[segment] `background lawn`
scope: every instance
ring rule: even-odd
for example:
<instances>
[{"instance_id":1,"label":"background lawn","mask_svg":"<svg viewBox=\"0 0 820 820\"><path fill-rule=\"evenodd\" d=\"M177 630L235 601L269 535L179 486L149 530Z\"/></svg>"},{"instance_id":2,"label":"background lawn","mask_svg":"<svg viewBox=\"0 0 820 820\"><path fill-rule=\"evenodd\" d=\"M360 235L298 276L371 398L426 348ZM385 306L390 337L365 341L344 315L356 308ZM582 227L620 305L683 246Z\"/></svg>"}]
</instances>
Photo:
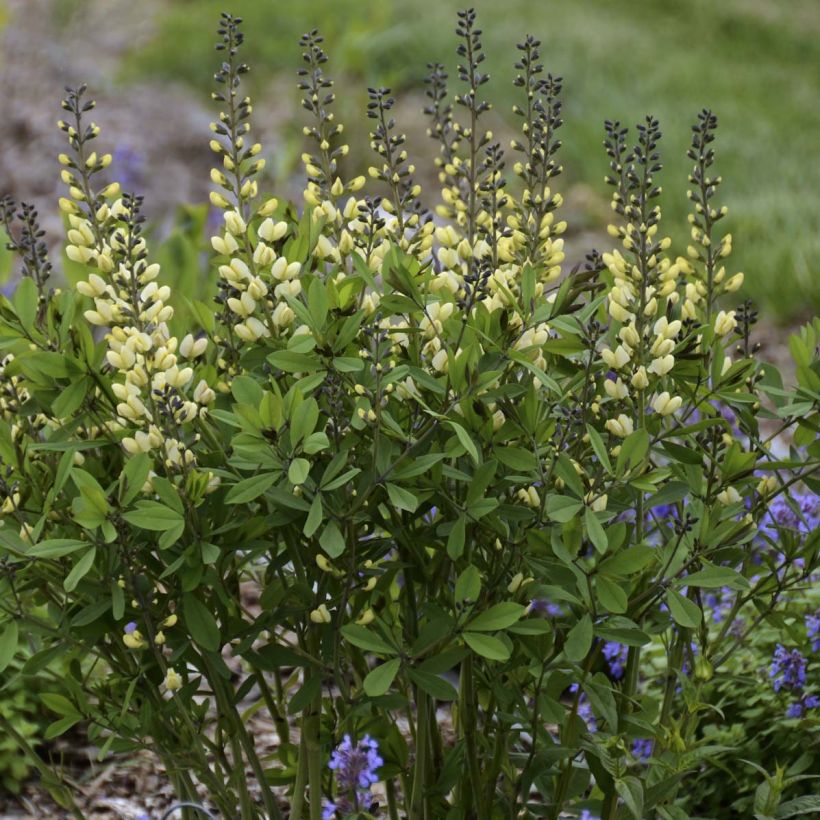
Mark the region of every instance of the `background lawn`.
<instances>
[{"instance_id":1,"label":"background lawn","mask_svg":"<svg viewBox=\"0 0 820 820\"><path fill-rule=\"evenodd\" d=\"M558 184L577 208L589 228L598 229L606 220L608 190L601 180L607 167L601 145L603 119L613 117L631 125L650 112L660 118L664 136L667 229L685 246L685 180L690 126L702 106L709 106L719 115L719 169L726 181L722 194L730 209L729 227L736 240L732 266L747 273L747 292L775 317L796 319L817 310L820 303L820 5L816 0L585 0L581 2L539 2L535 0L477 0L476 5L484 35L487 65L493 76L488 94L497 104L497 115L509 123L516 43L528 32L542 39L545 68L565 78L564 179ZM214 65L213 28L220 9L243 14L247 22L247 52L256 88L264 100L277 101L298 118L292 75L298 61L298 36L315 25L324 33L346 124L363 109L365 85L386 84L411 95L420 93L426 63L437 59L455 71L453 25L460 3L449 0L410 3L393 0L302 0L289 4L261 1L181 0L165 4L150 43L126 56L121 77L183 80L205 95ZM282 121L287 164L299 154L298 121ZM400 125L411 132L418 119L416 106L400 110ZM367 158L354 156L350 162L361 166ZM424 141L409 145L417 156Z\"/></svg>"}]
</instances>

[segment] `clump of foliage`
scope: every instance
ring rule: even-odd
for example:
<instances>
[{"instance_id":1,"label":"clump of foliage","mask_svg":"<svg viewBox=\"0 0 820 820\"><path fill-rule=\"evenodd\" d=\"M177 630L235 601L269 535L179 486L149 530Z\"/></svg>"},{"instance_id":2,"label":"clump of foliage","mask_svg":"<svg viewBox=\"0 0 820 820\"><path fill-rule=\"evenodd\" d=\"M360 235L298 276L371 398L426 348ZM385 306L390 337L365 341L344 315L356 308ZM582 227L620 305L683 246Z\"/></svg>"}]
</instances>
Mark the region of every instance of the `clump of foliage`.
<instances>
[{"instance_id":1,"label":"clump of foliage","mask_svg":"<svg viewBox=\"0 0 820 820\"><path fill-rule=\"evenodd\" d=\"M303 209L259 194L262 147L251 139L252 104L243 93L240 19L222 16L214 99L222 111L212 125L215 286L204 301L170 289L146 242L139 195L121 190L101 149L85 87L69 90L63 106L66 255L86 272L73 290L51 289L50 266L32 209L4 204L4 221L25 273L11 299L2 299L2 603L4 635L23 626L35 647L28 672L63 657L68 672L43 699L58 716L51 737L82 723L102 754L149 748L161 757L182 801L193 800L199 787L226 816L302 817L636 817L684 818L700 810L683 780L708 777L709 765L739 766L740 741L714 734L739 715L734 695L748 636L765 624L776 655L760 720L810 720L818 690L804 672L789 602L809 585L820 563L816 525L820 378L816 321L792 339L798 385L785 388L776 369L756 358L753 308L728 305L744 276L725 269L732 245L714 166L715 115L700 113L690 148L691 245L677 256L661 231L659 123L649 116L632 135L617 122L606 122L616 248L566 270L560 177L561 79L544 73L536 39L521 42L514 83L522 128L509 161L486 122L484 54L474 11L458 14L458 91L453 97L443 65L430 66L426 115L437 144L441 203L428 210L386 88L370 88L367 111L375 160L366 177L342 178L341 161L348 152L319 33L305 34L299 85L307 115ZM795 759L789 778L767 756L753 805L761 818L819 806L805 773L819 762ZM262 750L248 727L253 715L272 722L278 747Z\"/></svg>"}]
</instances>

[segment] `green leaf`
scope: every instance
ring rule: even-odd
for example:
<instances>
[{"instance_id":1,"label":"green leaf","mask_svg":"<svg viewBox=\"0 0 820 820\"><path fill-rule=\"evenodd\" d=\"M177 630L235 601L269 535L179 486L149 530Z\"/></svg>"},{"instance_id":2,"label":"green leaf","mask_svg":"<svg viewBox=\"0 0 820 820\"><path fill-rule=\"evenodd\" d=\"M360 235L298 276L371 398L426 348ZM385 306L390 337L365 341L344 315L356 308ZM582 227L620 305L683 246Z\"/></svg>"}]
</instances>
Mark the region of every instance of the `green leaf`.
<instances>
[{"instance_id":1,"label":"green leaf","mask_svg":"<svg viewBox=\"0 0 820 820\"><path fill-rule=\"evenodd\" d=\"M621 446L616 463L616 471L618 475L622 475L626 472L632 469L642 462L648 451L649 447L649 437L647 431L643 428L636 430L625 439Z\"/></svg>"},{"instance_id":2,"label":"green leaf","mask_svg":"<svg viewBox=\"0 0 820 820\"><path fill-rule=\"evenodd\" d=\"M303 528L303 534L307 537L311 537L317 531L323 520L323 507L321 495L318 492L314 497Z\"/></svg>"},{"instance_id":3,"label":"green leaf","mask_svg":"<svg viewBox=\"0 0 820 820\"><path fill-rule=\"evenodd\" d=\"M282 350L272 353L267 357L267 361L276 368L286 372L295 373L299 372L305 374L313 373L321 368L321 364L317 357L311 354L294 352L289 350Z\"/></svg>"},{"instance_id":4,"label":"green leaf","mask_svg":"<svg viewBox=\"0 0 820 820\"><path fill-rule=\"evenodd\" d=\"M785 818L814 814L820 817L820 795L815 794L798 797L781 804L777 809L774 816L778 820Z\"/></svg>"},{"instance_id":5,"label":"green leaf","mask_svg":"<svg viewBox=\"0 0 820 820\"><path fill-rule=\"evenodd\" d=\"M63 695L58 693L42 693L41 699L45 706L50 710L61 716L82 716L76 706Z\"/></svg>"},{"instance_id":6,"label":"green leaf","mask_svg":"<svg viewBox=\"0 0 820 820\"><path fill-rule=\"evenodd\" d=\"M153 531L163 531L171 529L184 521L180 514L165 505L155 501L138 501L134 510L123 513L123 518L129 523L142 529Z\"/></svg>"},{"instance_id":7,"label":"green leaf","mask_svg":"<svg viewBox=\"0 0 820 820\"><path fill-rule=\"evenodd\" d=\"M641 647L651 642L651 637L646 633L636 628L622 627L618 627L596 626L594 631L596 635L606 641L614 641L629 646Z\"/></svg>"},{"instance_id":8,"label":"green leaf","mask_svg":"<svg viewBox=\"0 0 820 820\"><path fill-rule=\"evenodd\" d=\"M155 492L164 503L180 515L184 515L185 510L176 485L164 477L156 476L152 481L152 486Z\"/></svg>"},{"instance_id":9,"label":"green leaf","mask_svg":"<svg viewBox=\"0 0 820 820\"><path fill-rule=\"evenodd\" d=\"M481 588L481 578L478 570L475 566L470 565L460 574L456 582L455 589L455 602L460 603L466 601L477 601Z\"/></svg>"},{"instance_id":10,"label":"green leaf","mask_svg":"<svg viewBox=\"0 0 820 820\"><path fill-rule=\"evenodd\" d=\"M473 440L465 429L459 423L452 421L447 421L446 424L455 432L458 439L461 444L472 459L475 464L478 464L480 460L478 450Z\"/></svg>"},{"instance_id":11,"label":"green leaf","mask_svg":"<svg viewBox=\"0 0 820 820\"><path fill-rule=\"evenodd\" d=\"M576 470L572 462L565 453L559 453L554 466L554 472L564 483L567 489L573 493L578 498L584 497L585 492L584 487Z\"/></svg>"},{"instance_id":12,"label":"green leaf","mask_svg":"<svg viewBox=\"0 0 820 820\"><path fill-rule=\"evenodd\" d=\"M249 477L238 482L230 488L225 499L225 504L234 504L245 503L253 500L268 490L273 484L277 477L277 473L264 473L259 475Z\"/></svg>"},{"instance_id":13,"label":"green leaf","mask_svg":"<svg viewBox=\"0 0 820 820\"><path fill-rule=\"evenodd\" d=\"M588 423L586 428L593 450L599 461L609 475L613 473L612 465L605 445L598 431Z\"/></svg>"},{"instance_id":14,"label":"green leaf","mask_svg":"<svg viewBox=\"0 0 820 820\"><path fill-rule=\"evenodd\" d=\"M66 592L70 592L74 590L78 584L88 573L93 565L96 555L96 547L91 547L78 561L71 570L65 579L63 585Z\"/></svg>"},{"instance_id":15,"label":"green leaf","mask_svg":"<svg viewBox=\"0 0 820 820\"><path fill-rule=\"evenodd\" d=\"M639 779L630 775L621 779L615 779L615 786L616 790L635 819L640 820L644 817L644 810L643 787Z\"/></svg>"},{"instance_id":16,"label":"green leaf","mask_svg":"<svg viewBox=\"0 0 820 820\"><path fill-rule=\"evenodd\" d=\"M120 505L127 506L139 494L147 479L151 468L152 462L147 453L139 453L128 458L125 463L120 478Z\"/></svg>"},{"instance_id":17,"label":"green leaf","mask_svg":"<svg viewBox=\"0 0 820 820\"><path fill-rule=\"evenodd\" d=\"M497 631L502 630L520 620L526 612L526 606L512 602L501 602L480 613L466 624L465 629L475 632Z\"/></svg>"},{"instance_id":18,"label":"green leaf","mask_svg":"<svg viewBox=\"0 0 820 820\"><path fill-rule=\"evenodd\" d=\"M52 403L52 410L54 415L58 418L65 419L70 417L81 405L85 397L89 391L89 380L84 377L71 382Z\"/></svg>"},{"instance_id":19,"label":"green leaf","mask_svg":"<svg viewBox=\"0 0 820 820\"><path fill-rule=\"evenodd\" d=\"M697 604L674 590L668 589L666 595L666 601L673 619L681 626L689 628L696 628L700 625L702 618L702 613Z\"/></svg>"},{"instance_id":20,"label":"green leaf","mask_svg":"<svg viewBox=\"0 0 820 820\"><path fill-rule=\"evenodd\" d=\"M112 601L106 596L103 597L91 604L85 607L71 618L71 626L85 626L94 622L111 609Z\"/></svg>"},{"instance_id":21,"label":"green leaf","mask_svg":"<svg viewBox=\"0 0 820 820\"><path fill-rule=\"evenodd\" d=\"M51 740L63 734L82 720L82 716L77 715L62 718L52 723L45 729L44 736L44 740Z\"/></svg>"},{"instance_id":22,"label":"green leaf","mask_svg":"<svg viewBox=\"0 0 820 820\"><path fill-rule=\"evenodd\" d=\"M449 534L446 549L448 557L455 562L463 553L465 544L466 532L466 517L462 514L453 525Z\"/></svg>"},{"instance_id":23,"label":"green leaf","mask_svg":"<svg viewBox=\"0 0 820 820\"><path fill-rule=\"evenodd\" d=\"M584 513L584 519L587 532L589 539L595 548L599 553L604 554L608 547L608 538L596 514L591 508L587 507Z\"/></svg>"},{"instance_id":24,"label":"green leaf","mask_svg":"<svg viewBox=\"0 0 820 820\"><path fill-rule=\"evenodd\" d=\"M308 675L304 683L289 701L287 708L289 715L295 715L300 713L307 708L310 703L314 700L321 690L322 680L322 675Z\"/></svg>"},{"instance_id":25,"label":"green leaf","mask_svg":"<svg viewBox=\"0 0 820 820\"><path fill-rule=\"evenodd\" d=\"M309 475L311 463L305 458L295 458L291 463L288 470L288 478L291 483L295 485L300 485L304 483Z\"/></svg>"},{"instance_id":26,"label":"green leaf","mask_svg":"<svg viewBox=\"0 0 820 820\"><path fill-rule=\"evenodd\" d=\"M259 407L262 401L264 393L262 386L256 380L249 376L243 374L235 377L231 382L231 392L237 403L249 405L253 407Z\"/></svg>"},{"instance_id":27,"label":"green leaf","mask_svg":"<svg viewBox=\"0 0 820 820\"><path fill-rule=\"evenodd\" d=\"M417 669L410 669L409 674L410 678L418 687L436 700L447 701L457 700L458 694L455 688L445 679L437 675Z\"/></svg>"},{"instance_id":28,"label":"green leaf","mask_svg":"<svg viewBox=\"0 0 820 820\"><path fill-rule=\"evenodd\" d=\"M354 467L347 470L340 475L329 481L326 477L328 469L322 479L321 489L325 491L331 491L340 487L348 483L356 476L360 473L362 469Z\"/></svg>"},{"instance_id":29,"label":"green leaf","mask_svg":"<svg viewBox=\"0 0 820 820\"><path fill-rule=\"evenodd\" d=\"M608 611L614 613L622 613L626 612L628 603L628 598L626 593L619 584L603 575L598 575L596 581L597 597L602 606Z\"/></svg>"},{"instance_id":30,"label":"green leaf","mask_svg":"<svg viewBox=\"0 0 820 820\"><path fill-rule=\"evenodd\" d=\"M662 505L674 504L686 498L691 492L689 485L683 482L676 481L672 481L655 494L646 500L646 506L652 508Z\"/></svg>"},{"instance_id":31,"label":"green leaf","mask_svg":"<svg viewBox=\"0 0 820 820\"><path fill-rule=\"evenodd\" d=\"M32 330L37 314L39 296L36 284L31 277L23 276L17 283L12 300L16 313L21 323L26 330Z\"/></svg>"},{"instance_id":32,"label":"green leaf","mask_svg":"<svg viewBox=\"0 0 820 820\"><path fill-rule=\"evenodd\" d=\"M335 522L329 522L320 536L319 541L321 548L332 558L337 558L345 551L346 545L344 537L341 531Z\"/></svg>"},{"instance_id":33,"label":"green leaf","mask_svg":"<svg viewBox=\"0 0 820 820\"><path fill-rule=\"evenodd\" d=\"M4 671L11 661L16 653L18 648L19 630L18 625L16 621L10 621L0 635L0 672Z\"/></svg>"},{"instance_id":34,"label":"green leaf","mask_svg":"<svg viewBox=\"0 0 820 820\"><path fill-rule=\"evenodd\" d=\"M638 572L658 557L655 549L644 545L637 545L619 552L602 563L599 568L601 572L605 572L610 575L625 576Z\"/></svg>"},{"instance_id":35,"label":"green leaf","mask_svg":"<svg viewBox=\"0 0 820 820\"><path fill-rule=\"evenodd\" d=\"M490 635L470 632L465 632L463 636L466 643L475 653L490 660L504 661L510 658L510 651L507 645L499 639Z\"/></svg>"},{"instance_id":36,"label":"green leaf","mask_svg":"<svg viewBox=\"0 0 820 820\"><path fill-rule=\"evenodd\" d=\"M89 546L89 542L80 540L68 539L50 539L39 542L28 550L27 555L32 557L49 558L59 558L72 553Z\"/></svg>"},{"instance_id":37,"label":"green leaf","mask_svg":"<svg viewBox=\"0 0 820 820\"><path fill-rule=\"evenodd\" d=\"M564 647L564 653L570 661L579 662L586 657L592 645L593 633L593 623L588 613L569 631Z\"/></svg>"},{"instance_id":38,"label":"green leaf","mask_svg":"<svg viewBox=\"0 0 820 820\"><path fill-rule=\"evenodd\" d=\"M494 456L504 465L516 471L528 473L535 470L537 466L537 462L533 453L520 447L508 446L504 447L496 447L493 452Z\"/></svg>"},{"instance_id":39,"label":"green leaf","mask_svg":"<svg viewBox=\"0 0 820 820\"><path fill-rule=\"evenodd\" d=\"M377 634L363 626L355 624L348 624L341 627L341 635L351 644L367 651L387 655L397 655L396 650Z\"/></svg>"},{"instance_id":40,"label":"green leaf","mask_svg":"<svg viewBox=\"0 0 820 820\"><path fill-rule=\"evenodd\" d=\"M315 277L308 288L308 308L313 322L314 328L320 332L323 327L327 317L329 306L326 286L324 279L320 277Z\"/></svg>"},{"instance_id":41,"label":"green leaf","mask_svg":"<svg viewBox=\"0 0 820 820\"><path fill-rule=\"evenodd\" d=\"M411 512L415 512L419 503L417 497L407 490L389 482L385 485L390 501L394 508Z\"/></svg>"},{"instance_id":42,"label":"green leaf","mask_svg":"<svg viewBox=\"0 0 820 820\"><path fill-rule=\"evenodd\" d=\"M749 582L737 571L728 567L712 566L708 566L681 579L681 585L694 586L705 588L717 588L725 586L735 590L744 590L749 588Z\"/></svg>"},{"instance_id":43,"label":"green leaf","mask_svg":"<svg viewBox=\"0 0 820 820\"><path fill-rule=\"evenodd\" d=\"M366 694L371 697L378 697L385 694L390 687L397 674L401 664L401 658L394 658L376 667L368 673L363 682L363 687Z\"/></svg>"},{"instance_id":44,"label":"green leaf","mask_svg":"<svg viewBox=\"0 0 820 820\"><path fill-rule=\"evenodd\" d=\"M183 618L188 631L195 643L204 649L211 652L217 652L221 645L221 638L219 628L214 616L206 605L191 593L185 593L182 598Z\"/></svg>"},{"instance_id":45,"label":"green leaf","mask_svg":"<svg viewBox=\"0 0 820 820\"><path fill-rule=\"evenodd\" d=\"M547 500L547 513L550 519L559 523L566 523L575 518L583 506L582 502L575 498L559 495L550 495Z\"/></svg>"}]
</instances>

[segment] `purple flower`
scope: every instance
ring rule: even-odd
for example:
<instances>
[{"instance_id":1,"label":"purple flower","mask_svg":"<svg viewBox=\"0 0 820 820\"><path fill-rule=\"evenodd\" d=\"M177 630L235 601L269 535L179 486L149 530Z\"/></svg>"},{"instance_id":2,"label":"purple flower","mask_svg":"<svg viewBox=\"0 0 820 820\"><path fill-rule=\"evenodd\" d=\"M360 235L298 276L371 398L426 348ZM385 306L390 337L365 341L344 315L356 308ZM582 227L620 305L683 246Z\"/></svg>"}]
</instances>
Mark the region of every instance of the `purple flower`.
<instances>
[{"instance_id":1,"label":"purple flower","mask_svg":"<svg viewBox=\"0 0 820 820\"><path fill-rule=\"evenodd\" d=\"M820 650L820 611L805 616L805 621L808 638L812 640L812 651L816 652Z\"/></svg>"},{"instance_id":2,"label":"purple flower","mask_svg":"<svg viewBox=\"0 0 820 820\"><path fill-rule=\"evenodd\" d=\"M582 692L578 698L577 716L586 724L588 731L593 733L597 731L597 720L592 710L592 708L585 693ZM569 687L570 692L574 693L578 692L579 686L576 682Z\"/></svg>"},{"instance_id":3,"label":"purple flower","mask_svg":"<svg viewBox=\"0 0 820 820\"><path fill-rule=\"evenodd\" d=\"M332 754L328 767L335 772L336 785L339 796L336 803L328 802L325 806L323 816L324 820L331 820L339 811L343 814L354 812L369 805L371 786L380 780L375 771L383 765L383 760L378 753L378 743L367 735L354 746L350 734L345 734L342 741Z\"/></svg>"},{"instance_id":4,"label":"purple flower","mask_svg":"<svg viewBox=\"0 0 820 820\"><path fill-rule=\"evenodd\" d=\"M610 673L617 681L623 677L628 654L628 646L612 641L605 642L602 652L603 656L608 662Z\"/></svg>"},{"instance_id":5,"label":"purple flower","mask_svg":"<svg viewBox=\"0 0 820 820\"><path fill-rule=\"evenodd\" d=\"M820 697L813 695L808 695L790 704L787 708L786 713L786 717L791 718L801 718L807 710L817 708L820 704Z\"/></svg>"},{"instance_id":6,"label":"purple flower","mask_svg":"<svg viewBox=\"0 0 820 820\"><path fill-rule=\"evenodd\" d=\"M125 625L124 630L125 634L131 634L137 630L137 623L132 621Z\"/></svg>"},{"instance_id":7,"label":"purple flower","mask_svg":"<svg viewBox=\"0 0 820 820\"><path fill-rule=\"evenodd\" d=\"M113 152L113 161L117 168L120 183L125 190L141 187L146 165L146 160L143 154L127 143L116 146Z\"/></svg>"},{"instance_id":8,"label":"purple flower","mask_svg":"<svg viewBox=\"0 0 820 820\"><path fill-rule=\"evenodd\" d=\"M718 591L709 593L704 596L704 602L712 611L712 619L715 623L719 623L723 621L731 610L734 603L735 593L731 588L724 586Z\"/></svg>"},{"instance_id":9,"label":"purple flower","mask_svg":"<svg viewBox=\"0 0 820 820\"><path fill-rule=\"evenodd\" d=\"M769 502L767 513L761 521L760 530L761 535L765 535L774 540L778 540L781 529L791 530L805 536L820 526L820 497L810 491L805 493L794 492L790 499L783 494L777 496Z\"/></svg>"},{"instance_id":10,"label":"purple flower","mask_svg":"<svg viewBox=\"0 0 820 820\"><path fill-rule=\"evenodd\" d=\"M713 400L709 403L718 411L718 413L729 426L733 437L739 438L742 434L737 422L738 418L736 413L728 405L721 401L717 400Z\"/></svg>"},{"instance_id":11,"label":"purple flower","mask_svg":"<svg viewBox=\"0 0 820 820\"><path fill-rule=\"evenodd\" d=\"M773 688L777 692L784 688L796 692L801 691L806 682L806 658L796 649L789 651L778 643L775 650L769 673L769 677L773 680Z\"/></svg>"},{"instance_id":12,"label":"purple flower","mask_svg":"<svg viewBox=\"0 0 820 820\"><path fill-rule=\"evenodd\" d=\"M560 605L556 604L545 598L536 598L531 600L530 605L530 613L552 617L561 617L564 613Z\"/></svg>"},{"instance_id":13,"label":"purple flower","mask_svg":"<svg viewBox=\"0 0 820 820\"><path fill-rule=\"evenodd\" d=\"M651 757L653 749L653 739L647 739L639 738L634 741L632 747L632 753L635 758L642 762L646 761Z\"/></svg>"}]
</instances>

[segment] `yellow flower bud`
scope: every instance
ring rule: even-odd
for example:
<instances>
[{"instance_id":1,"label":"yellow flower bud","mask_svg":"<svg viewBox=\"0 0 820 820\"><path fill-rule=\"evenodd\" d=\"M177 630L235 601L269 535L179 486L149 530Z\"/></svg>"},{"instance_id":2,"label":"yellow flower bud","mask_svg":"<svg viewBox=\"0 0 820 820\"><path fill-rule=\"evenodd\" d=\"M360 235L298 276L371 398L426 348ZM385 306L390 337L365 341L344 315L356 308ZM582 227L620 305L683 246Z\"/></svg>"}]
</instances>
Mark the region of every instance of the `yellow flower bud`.
<instances>
[{"instance_id":1,"label":"yellow flower bud","mask_svg":"<svg viewBox=\"0 0 820 820\"><path fill-rule=\"evenodd\" d=\"M164 685L169 692L173 692L178 690L183 686L183 682L182 678L173 668L169 668L164 679Z\"/></svg>"}]
</instances>

